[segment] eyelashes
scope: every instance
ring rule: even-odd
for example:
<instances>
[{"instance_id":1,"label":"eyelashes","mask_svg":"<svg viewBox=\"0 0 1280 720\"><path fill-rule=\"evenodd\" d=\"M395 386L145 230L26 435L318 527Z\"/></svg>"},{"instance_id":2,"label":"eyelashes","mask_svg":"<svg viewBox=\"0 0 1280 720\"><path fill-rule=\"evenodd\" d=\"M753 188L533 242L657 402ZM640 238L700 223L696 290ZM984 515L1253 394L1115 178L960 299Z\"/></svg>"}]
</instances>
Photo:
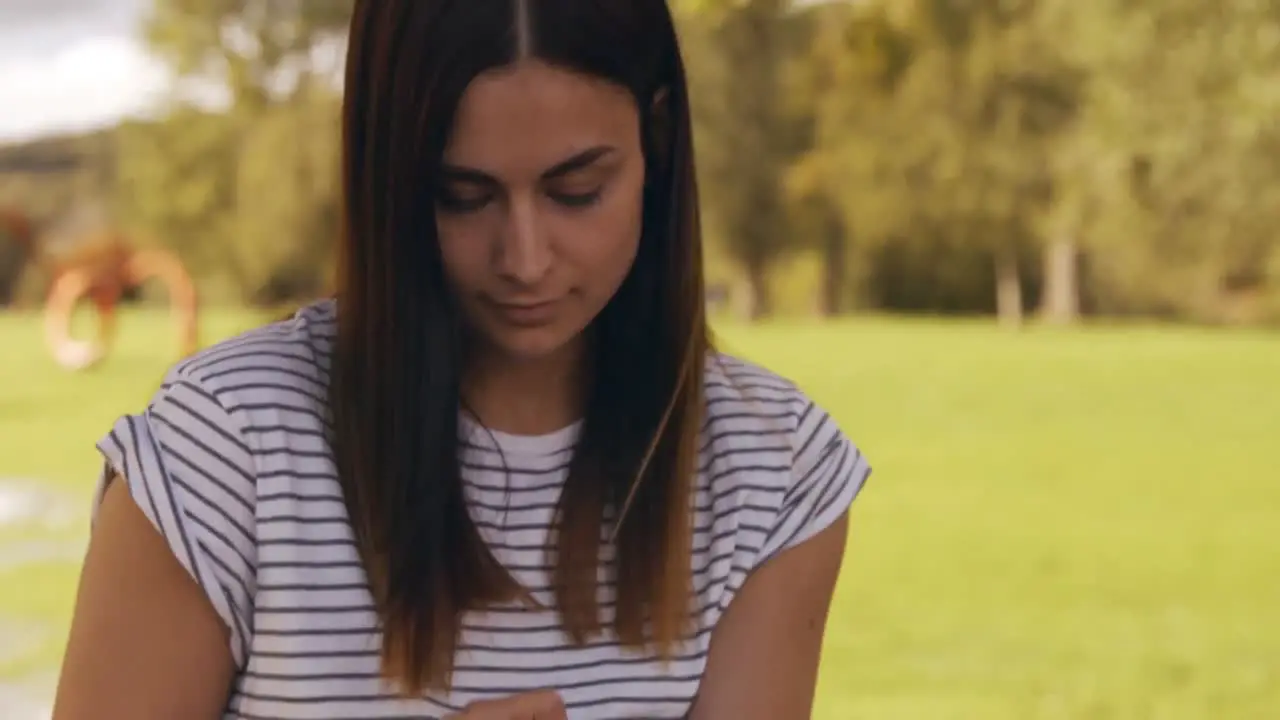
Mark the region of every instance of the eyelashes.
<instances>
[{"instance_id":1,"label":"eyelashes","mask_svg":"<svg viewBox=\"0 0 1280 720\"><path fill-rule=\"evenodd\" d=\"M585 193L547 193L552 200L569 208L584 208L595 204L599 199L602 193L602 187Z\"/></svg>"},{"instance_id":2,"label":"eyelashes","mask_svg":"<svg viewBox=\"0 0 1280 720\"><path fill-rule=\"evenodd\" d=\"M437 193L436 202L438 207L443 210L454 213L466 213L478 211L491 201L492 195L478 197L470 196L465 197L442 190Z\"/></svg>"},{"instance_id":3,"label":"eyelashes","mask_svg":"<svg viewBox=\"0 0 1280 720\"><path fill-rule=\"evenodd\" d=\"M455 193L446 188L441 188L437 194L436 201L439 208L452 213L463 214L477 212L483 209L496 198L496 193L471 194L465 193ZM547 192L546 196L558 204L569 209L584 209L596 205L603 193L603 186L585 193Z\"/></svg>"}]
</instances>

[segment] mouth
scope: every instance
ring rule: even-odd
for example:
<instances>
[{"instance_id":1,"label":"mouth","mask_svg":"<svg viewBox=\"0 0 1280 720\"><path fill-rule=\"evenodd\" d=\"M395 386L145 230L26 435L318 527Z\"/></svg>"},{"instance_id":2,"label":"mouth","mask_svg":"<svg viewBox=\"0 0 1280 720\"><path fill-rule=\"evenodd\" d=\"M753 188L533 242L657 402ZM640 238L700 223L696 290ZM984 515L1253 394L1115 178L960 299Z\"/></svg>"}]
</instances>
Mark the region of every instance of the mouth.
<instances>
[{"instance_id":1,"label":"mouth","mask_svg":"<svg viewBox=\"0 0 1280 720\"><path fill-rule=\"evenodd\" d=\"M533 327L547 324L554 316L558 301L550 300L538 302L511 302L491 301L492 306L501 320L508 324L521 327Z\"/></svg>"}]
</instances>

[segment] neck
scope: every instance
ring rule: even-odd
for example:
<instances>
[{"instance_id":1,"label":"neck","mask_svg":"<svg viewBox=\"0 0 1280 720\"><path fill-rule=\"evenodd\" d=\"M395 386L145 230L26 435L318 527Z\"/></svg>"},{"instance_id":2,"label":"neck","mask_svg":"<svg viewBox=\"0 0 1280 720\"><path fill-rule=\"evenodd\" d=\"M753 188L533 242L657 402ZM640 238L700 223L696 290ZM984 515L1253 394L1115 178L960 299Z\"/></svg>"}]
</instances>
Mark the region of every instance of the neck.
<instances>
[{"instance_id":1,"label":"neck","mask_svg":"<svg viewBox=\"0 0 1280 720\"><path fill-rule=\"evenodd\" d=\"M586 361L585 342L578 340L548 356L535 359L519 359L489 351L475 351L471 355L463 382L462 393L466 410L475 415L479 422L492 430L517 435L543 435L559 430L580 419L585 404L583 375L589 371Z\"/></svg>"}]
</instances>

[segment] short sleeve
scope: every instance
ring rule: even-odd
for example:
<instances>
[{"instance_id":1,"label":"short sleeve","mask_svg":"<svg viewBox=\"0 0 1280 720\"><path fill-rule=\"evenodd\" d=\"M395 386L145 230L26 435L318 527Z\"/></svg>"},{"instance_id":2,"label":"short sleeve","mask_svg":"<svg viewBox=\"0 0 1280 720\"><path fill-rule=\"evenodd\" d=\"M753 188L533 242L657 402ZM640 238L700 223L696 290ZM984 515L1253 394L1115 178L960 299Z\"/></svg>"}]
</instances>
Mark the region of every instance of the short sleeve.
<instances>
[{"instance_id":1,"label":"short sleeve","mask_svg":"<svg viewBox=\"0 0 1280 720\"><path fill-rule=\"evenodd\" d=\"M94 502L94 517L108 482L117 474L124 480L135 503L165 539L174 555L202 590L230 631L232 653L238 667L243 668L251 635L252 605L256 587L255 509L256 487L253 458L240 427L215 395L181 370L172 371L143 413L122 416L96 445L106 460Z\"/></svg>"},{"instance_id":2,"label":"short sleeve","mask_svg":"<svg viewBox=\"0 0 1280 720\"><path fill-rule=\"evenodd\" d=\"M865 456L845 435L828 413L806 398L801 398L793 440L794 454L788 487L783 496L781 507L759 555L762 562L789 548L799 545L830 526L847 511L869 477L871 470Z\"/></svg>"}]
</instances>

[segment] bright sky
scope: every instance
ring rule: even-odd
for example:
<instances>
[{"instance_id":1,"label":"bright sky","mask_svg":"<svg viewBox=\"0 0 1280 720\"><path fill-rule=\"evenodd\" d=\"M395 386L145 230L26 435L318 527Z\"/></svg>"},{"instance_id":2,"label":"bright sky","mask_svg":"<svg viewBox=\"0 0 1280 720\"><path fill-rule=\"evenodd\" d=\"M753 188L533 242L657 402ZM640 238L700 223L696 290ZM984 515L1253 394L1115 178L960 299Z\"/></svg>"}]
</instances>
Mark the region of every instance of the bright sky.
<instances>
[{"instance_id":1,"label":"bright sky","mask_svg":"<svg viewBox=\"0 0 1280 720\"><path fill-rule=\"evenodd\" d=\"M165 72L147 55L138 38L143 9L150 0L0 0L0 142L30 138L56 132L84 130L112 123L124 117L144 112L164 90Z\"/></svg>"}]
</instances>

